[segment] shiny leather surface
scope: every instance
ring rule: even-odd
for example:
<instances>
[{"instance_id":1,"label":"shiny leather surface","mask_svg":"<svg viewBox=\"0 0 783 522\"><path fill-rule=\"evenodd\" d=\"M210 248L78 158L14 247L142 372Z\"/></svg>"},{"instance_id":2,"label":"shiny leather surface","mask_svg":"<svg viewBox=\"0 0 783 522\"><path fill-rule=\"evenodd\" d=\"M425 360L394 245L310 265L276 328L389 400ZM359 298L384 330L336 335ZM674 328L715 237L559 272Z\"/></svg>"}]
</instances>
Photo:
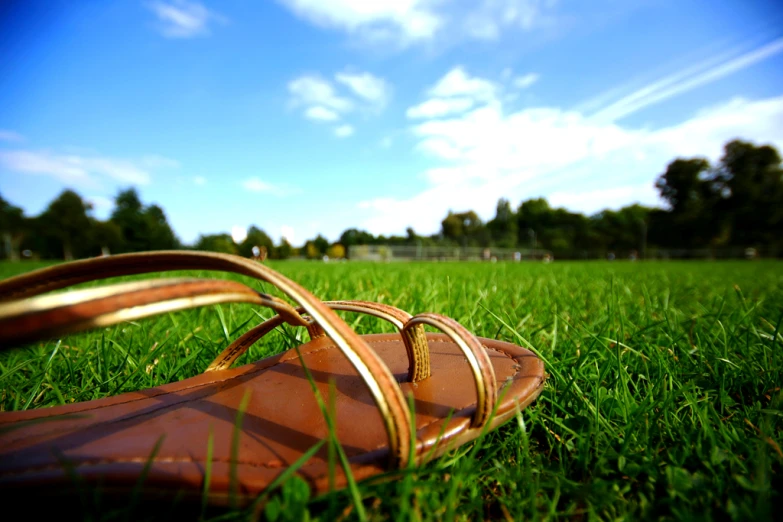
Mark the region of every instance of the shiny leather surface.
<instances>
[{"instance_id":1,"label":"shiny leather surface","mask_svg":"<svg viewBox=\"0 0 783 522\"><path fill-rule=\"evenodd\" d=\"M247 392L249 401L240 433L236 472L239 496L247 500L262 491L275 477L327 434L327 428L294 349L280 355L236 368L206 373L180 382L103 399L40 410L0 414L0 488L6 493L49 485L65 486L72 483L63 461L81 478L119 491L133 489L157 442L161 441L146 478L145 489L177 491L199 498L205 472L209 434L215 443L211 469L210 502L226 503L231 482L231 449L239 405ZM324 399L329 395L330 381L334 382L338 437L351 462L354 476L359 479L387 470L389 459L388 437L380 413L364 381L330 338L321 336L299 348ZM417 435L416 459L435 456L480 434L469 425L476 406L476 392L470 367L458 347L444 335L428 333L432 375L417 383L400 383L404 395L413 392ZM522 409L540 393L544 379L543 363L533 353L508 343L480 338L487 351L498 382L500 400L492 427L513 415L517 404ZM406 350L399 333L361 336L386 364L398 381L405 380L409 368ZM328 489L327 449L325 445L299 472L318 492ZM337 464L337 488L346 481ZM448 426L443 425L452 410Z\"/></svg>"}]
</instances>

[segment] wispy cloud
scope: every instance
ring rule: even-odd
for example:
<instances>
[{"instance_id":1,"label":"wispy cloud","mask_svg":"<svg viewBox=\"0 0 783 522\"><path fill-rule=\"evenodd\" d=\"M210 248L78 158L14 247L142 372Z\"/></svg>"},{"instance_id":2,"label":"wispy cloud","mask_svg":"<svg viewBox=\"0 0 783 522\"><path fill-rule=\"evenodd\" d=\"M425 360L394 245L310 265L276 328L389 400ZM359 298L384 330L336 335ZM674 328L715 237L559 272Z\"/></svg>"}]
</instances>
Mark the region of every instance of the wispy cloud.
<instances>
[{"instance_id":1,"label":"wispy cloud","mask_svg":"<svg viewBox=\"0 0 783 522\"><path fill-rule=\"evenodd\" d=\"M258 193L264 193L280 197L296 194L299 190L290 186L274 184L269 183L256 176L244 180L239 184L248 191Z\"/></svg>"},{"instance_id":2,"label":"wispy cloud","mask_svg":"<svg viewBox=\"0 0 783 522\"><path fill-rule=\"evenodd\" d=\"M508 112L501 89L489 89L485 85L495 85L492 80L470 76L464 69L445 93L472 93L476 104L468 110L442 117L435 111L409 127L416 140L415 148L437 164L421 173L423 184L420 192L406 198L380 198L363 201L359 206L363 216L362 226L376 234L399 233L408 225L423 233L435 233L443 216L450 209L475 209L484 220L492 217L496 200L502 196L517 201L531 197L546 196L554 203L590 213L606 208L616 208L636 201L652 206L659 201L652 183L674 157L700 155L715 160L721 156L723 144L737 136L783 147L783 96L759 100L737 98L703 110L679 124L654 130L598 120L583 112L555 107L531 107Z\"/></svg>"},{"instance_id":3,"label":"wispy cloud","mask_svg":"<svg viewBox=\"0 0 783 522\"><path fill-rule=\"evenodd\" d=\"M366 72L357 74L339 73L335 76L336 81L347 86L354 94L376 106L382 107L388 100L390 93L390 86L385 80Z\"/></svg>"},{"instance_id":4,"label":"wispy cloud","mask_svg":"<svg viewBox=\"0 0 783 522\"><path fill-rule=\"evenodd\" d=\"M298 16L317 26L340 29L367 41L393 41L403 45L413 42L430 39L443 24L443 18L432 9L428 0L411 0L407 1L391 0L280 0L284 5Z\"/></svg>"},{"instance_id":5,"label":"wispy cloud","mask_svg":"<svg viewBox=\"0 0 783 522\"><path fill-rule=\"evenodd\" d=\"M474 100L470 98L450 98L446 99L440 98L433 98L407 109L406 116L411 119L430 118L435 118L466 111L473 106Z\"/></svg>"},{"instance_id":6,"label":"wispy cloud","mask_svg":"<svg viewBox=\"0 0 783 522\"><path fill-rule=\"evenodd\" d=\"M315 75L304 75L293 80L288 83L288 89L291 96L291 101L294 106L304 106L308 108L319 107L329 110L334 114L338 114L347 112L353 110L353 103L350 99L338 95L333 85L327 80Z\"/></svg>"},{"instance_id":7,"label":"wispy cloud","mask_svg":"<svg viewBox=\"0 0 783 522\"><path fill-rule=\"evenodd\" d=\"M537 73L529 73L524 75L515 77L512 82L515 88L524 89L528 88L538 81L540 77Z\"/></svg>"},{"instance_id":8,"label":"wispy cloud","mask_svg":"<svg viewBox=\"0 0 783 522\"><path fill-rule=\"evenodd\" d=\"M2 129L0 129L0 141L12 143L19 143L24 141L24 136L14 131Z\"/></svg>"},{"instance_id":9,"label":"wispy cloud","mask_svg":"<svg viewBox=\"0 0 783 522\"><path fill-rule=\"evenodd\" d=\"M339 126L334 129L335 136L341 138L345 138L350 136L354 134L355 129L351 125L346 124Z\"/></svg>"},{"instance_id":10,"label":"wispy cloud","mask_svg":"<svg viewBox=\"0 0 783 522\"><path fill-rule=\"evenodd\" d=\"M332 110L326 108L318 105L307 108L304 114L306 118L317 121L334 121L339 119L340 117L338 113Z\"/></svg>"},{"instance_id":11,"label":"wispy cloud","mask_svg":"<svg viewBox=\"0 0 783 522\"><path fill-rule=\"evenodd\" d=\"M151 169L176 169L181 166L179 161L159 155L150 154L152 155L146 155L141 158L140 163L143 167Z\"/></svg>"},{"instance_id":12,"label":"wispy cloud","mask_svg":"<svg viewBox=\"0 0 783 522\"><path fill-rule=\"evenodd\" d=\"M417 105L410 107L406 112L406 116L411 119L436 118L462 113L476 106L496 101L501 88L498 83L482 78L472 76L461 66L456 66L449 71L439 80L427 90L428 99Z\"/></svg>"},{"instance_id":13,"label":"wispy cloud","mask_svg":"<svg viewBox=\"0 0 783 522\"><path fill-rule=\"evenodd\" d=\"M207 179L203 176L195 176L193 179L194 184L201 186L205 185L207 183Z\"/></svg>"},{"instance_id":14,"label":"wispy cloud","mask_svg":"<svg viewBox=\"0 0 783 522\"><path fill-rule=\"evenodd\" d=\"M247 179L242 182L242 186L246 189L255 192L269 192L273 190L273 186L257 177L253 177Z\"/></svg>"},{"instance_id":15,"label":"wispy cloud","mask_svg":"<svg viewBox=\"0 0 783 522\"><path fill-rule=\"evenodd\" d=\"M648 182L640 184L609 187L596 190L578 190L574 191L560 190L548 194L547 198L550 204L555 207L565 207L573 211L592 213L599 209L608 208L618 208L624 206L633 201L648 204L654 204L659 198L653 184Z\"/></svg>"},{"instance_id":16,"label":"wispy cloud","mask_svg":"<svg viewBox=\"0 0 783 522\"><path fill-rule=\"evenodd\" d=\"M100 156L89 156L74 154L59 154L44 150L2 150L0 154L0 165L10 171L28 174L48 175L67 183L76 185L87 186L93 184L101 178L108 178L121 183L137 185L148 185L152 179L150 169L143 159L137 161Z\"/></svg>"},{"instance_id":17,"label":"wispy cloud","mask_svg":"<svg viewBox=\"0 0 783 522\"><path fill-rule=\"evenodd\" d=\"M304 75L290 81L287 85L292 106L304 108L303 115L308 119L318 122L338 122L348 114L356 110L369 114L378 114L385 106L391 95L391 86L387 81L368 72L351 73L343 72L335 74L333 82L319 75ZM354 133L355 128L347 123L334 128L335 135L339 137L348 137Z\"/></svg>"},{"instance_id":18,"label":"wispy cloud","mask_svg":"<svg viewBox=\"0 0 783 522\"><path fill-rule=\"evenodd\" d=\"M225 17L208 9L202 4L198 2L190 2L186 0L174 0L166 2L162 1L149 2L148 7L157 16L159 33L168 38L191 38L210 34L210 26L213 22L226 23Z\"/></svg>"},{"instance_id":19,"label":"wispy cloud","mask_svg":"<svg viewBox=\"0 0 783 522\"><path fill-rule=\"evenodd\" d=\"M450 97L459 96L470 97L479 100L488 100L495 97L498 87L494 82L486 79L470 76L461 65L452 69L431 88L429 90L429 95L435 97Z\"/></svg>"},{"instance_id":20,"label":"wispy cloud","mask_svg":"<svg viewBox=\"0 0 783 522\"><path fill-rule=\"evenodd\" d=\"M109 210L114 207L114 201L110 198L104 196L96 195L88 196L86 199L93 207L94 210L101 215L108 214Z\"/></svg>"},{"instance_id":21,"label":"wispy cloud","mask_svg":"<svg viewBox=\"0 0 783 522\"><path fill-rule=\"evenodd\" d=\"M557 1L551 0L460 0L450 2L434 0L280 0L282 4L299 17L317 26L341 30L365 43L386 45L391 44L400 47L431 41L438 37L461 38L488 40L496 39L505 30L517 30L530 31L539 27L552 25L556 19L555 13Z\"/></svg>"},{"instance_id":22,"label":"wispy cloud","mask_svg":"<svg viewBox=\"0 0 783 522\"><path fill-rule=\"evenodd\" d=\"M592 115L594 119L602 121L616 121L621 119L650 106L705 85L732 74L771 57L783 51L783 38L779 38L754 50L730 59L718 60L711 58L705 61L663 78L643 87L620 99L609 104Z\"/></svg>"}]
</instances>

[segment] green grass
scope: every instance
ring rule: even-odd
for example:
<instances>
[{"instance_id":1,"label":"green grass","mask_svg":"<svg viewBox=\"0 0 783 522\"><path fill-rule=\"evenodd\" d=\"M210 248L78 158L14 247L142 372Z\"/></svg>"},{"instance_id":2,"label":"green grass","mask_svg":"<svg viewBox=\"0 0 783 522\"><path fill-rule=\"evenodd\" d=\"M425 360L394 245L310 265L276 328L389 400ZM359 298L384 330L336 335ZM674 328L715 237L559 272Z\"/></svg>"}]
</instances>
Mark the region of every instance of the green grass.
<instances>
[{"instance_id":1,"label":"green grass","mask_svg":"<svg viewBox=\"0 0 783 522\"><path fill-rule=\"evenodd\" d=\"M360 299L386 302L415 313L433 311L453 317L480 336L505 340L533 349L545 359L549 378L541 397L512 422L427 465L400 473L400 479L383 483L358 483L362 511L349 490L313 499L297 479L289 480L260 513L279 520L353 518L364 512L369 519L626 519L772 519L783 487L781 478L783 419L783 325L783 263L757 262L486 264L334 264L283 262L270 265L325 299ZM92 332L0 355L0 410L7 411L84 401L197 376L226 344L270 314L247 305L225 305L169 315ZM274 333L238 361L242 364L296 346L293 329ZM372 318L344 315L360 334L392 330ZM167 517L171 512L140 506L133 518ZM0 278L32 268L30 264L2 264ZM100 516L128 515L104 510L99 499L89 506ZM248 516L247 512L228 512L221 516ZM304 341L306 332L295 332Z\"/></svg>"}]
</instances>

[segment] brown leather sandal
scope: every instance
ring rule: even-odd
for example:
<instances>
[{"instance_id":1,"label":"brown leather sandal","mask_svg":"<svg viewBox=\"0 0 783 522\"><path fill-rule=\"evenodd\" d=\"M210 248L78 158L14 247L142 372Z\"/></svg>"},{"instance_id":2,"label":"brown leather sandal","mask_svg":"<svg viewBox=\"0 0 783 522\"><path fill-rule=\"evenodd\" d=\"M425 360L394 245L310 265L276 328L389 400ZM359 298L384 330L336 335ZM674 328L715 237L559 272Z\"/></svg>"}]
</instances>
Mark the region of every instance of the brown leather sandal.
<instances>
[{"instance_id":1,"label":"brown leather sandal","mask_svg":"<svg viewBox=\"0 0 783 522\"><path fill-rule=\"evenodd\" d=\"M0 281L0 347L7 348L69 333L192 307L227 302L246 302L272 307L278 314L246 333L219 354L202 375L158 387L87 402L29 411L0 413L0 490L24 492L61 490L78 479L120 493L134 489L143 475L145 489L201 497L207 467L212 472L207 491L211 504L226 503L232 494L245 503L266 489L275 478L328 435L328 427L305 371L309 372L322 397L326 397L333 381L336 433L357 480L412 462L421 463L476 438L484 430L496 428L539 396L544 380L544 364L532 352L509 343L476 337L455 321L437 314L411 315L388 305L353 301L320 302L312 294L268 267L248 259L222 254L178 251L120 255L63 264ZM297 310L279 298L257 292L239 282L205 279L155 279L43 296L39 294L87 281L123 275L186 269L230 271L272 283L300 306ZM236 369L229 366L253 343L282 323L307 327L312 340L295 349ZM333 310L360 312L389 320L401 334L357 335ZM296 471L319 493L330 489L328 453L324 446ZM242 401L247 399L236 457L231 455L237 417ZM338 467L334 487L346 486L346 474ZM424 324L439 328L443 334L425 333ZM414 415L405 396L411 395ZM208 440L215 442L210 457Z\"/></svg>"}]
</instances>

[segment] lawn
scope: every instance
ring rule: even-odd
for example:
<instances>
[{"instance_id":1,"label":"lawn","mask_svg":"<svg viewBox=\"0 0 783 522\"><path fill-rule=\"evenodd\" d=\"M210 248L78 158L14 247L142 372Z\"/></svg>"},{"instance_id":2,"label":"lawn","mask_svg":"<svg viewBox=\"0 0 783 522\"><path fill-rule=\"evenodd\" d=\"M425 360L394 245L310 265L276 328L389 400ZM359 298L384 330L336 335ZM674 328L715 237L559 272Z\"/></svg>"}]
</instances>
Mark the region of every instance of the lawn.
<instances>
[{"instance_id":1,"label":"lawn","mask_svg":"<svg viewBox=\"0 0 783 522\"><path fill-rule=\"evenodd\" d=\"M389 303L413 313L432 311L454 317L477 335L509 341L536 351L546 362L549 377L541 397L517 419L473 443L393 481L359 484L361 507L345 491L301 502L307 495L297 480L290 481L262 513L281 519L359 517L363 511L369 519L405 518L436 519L709 519L764 520L774 518L773 506L780 502L783 425L783 327L783 263L770 261L729 262L556 262L552 264L482 264L474 263L392 264L281 262L270 264L323 299L361 299ZM199 374L227 343L272 313L246 305L223 305L163 316L80 335L0 354L0 411L41 408L74 401L84 401L179 380ZM240 364L293 347L307 332L288 329L273 334L241 358ZM131 515L94 497L83 508L100 519ZM344 315L359 333L390 332L390 327L372 318ZM132 519L164 517L173 512L139 505ZM0 278L34 268L30 264L1 264ZM245 512L211 514L246 517Z\"/></svg>"}]
</instances>

